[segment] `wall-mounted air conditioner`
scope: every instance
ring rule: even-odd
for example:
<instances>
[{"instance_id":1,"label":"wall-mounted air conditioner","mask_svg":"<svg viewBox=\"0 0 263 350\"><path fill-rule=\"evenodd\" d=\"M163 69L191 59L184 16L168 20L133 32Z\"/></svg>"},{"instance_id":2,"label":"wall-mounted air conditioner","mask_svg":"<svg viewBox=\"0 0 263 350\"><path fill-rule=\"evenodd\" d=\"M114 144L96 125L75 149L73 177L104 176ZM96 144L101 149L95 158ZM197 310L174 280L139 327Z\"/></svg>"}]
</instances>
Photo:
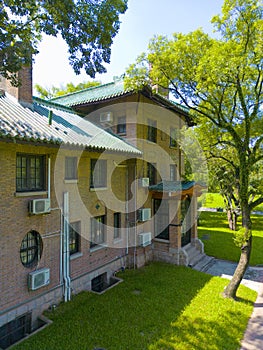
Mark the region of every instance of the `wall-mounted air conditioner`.
<instances>
[{"instance_id":1,"label":"wall-mounted air conditioner","mask_svg":"<svg viewBox=\"0 0 263 350\"><path fill-rule=\"evenodd\" d=\"M112 123L113 121L113 113L111 112L104 112L100 114L100 122L103 123Z\"/></svg>"},{"instance_id":2,"label":"wall-mounted air conditioner","mask_svg":"<svg viewBox=\"0 0 263 350\"><path fill-rule=\"evenodd\" d=\"M35 199L29 202L29 212L32 214L40 214L49 213L50 211L50 199Z\"/></svg>"},{"instance_id":3,"label":"wall-mounted air conditioner","mask_svg":"<svg viewBox=\"0 0 263 350\"><path fill-rule=\"evenodd\" d=\"M141 187L149 187L149 178L141 178L140 181L141 182L139 182Z\"/></svg>"},{"instance_id":4,"label":"wall-mounted air conditioner","mask_svg":"<svg viewBox=\"0 0 263 350\"><path fill-rule=\"evenodd\" d=\"M143 246L143 247L147 246L151 244L151 232L143 232L145 233L140 233L138 236L138 242L139 246Z\"/></svg>"},{"instance_id":5,"label":"wall-mounted air conditioner","mask_svg":"<svg viewBox=\"0 0 263 350\"><path fill-rule=\"evenodd\" d=\"M142 222L150 220L151 216L151 208L142 208L138 210L138 221L141 221Z\"/></svg>"},{"instance_id":6,"label":"wall-mounted air conditioner","mask_svg":"<svg viewBox=\"0 0 263 350\"><path fill-rule=\"evenodd\" d=\"M50 282L50 269L48 268L42 268L44 269L37 270L30 273L29 272L28 279L28 288L31 290L35 290L44 286L48 285Z\"/></svg>"}]
</instances>

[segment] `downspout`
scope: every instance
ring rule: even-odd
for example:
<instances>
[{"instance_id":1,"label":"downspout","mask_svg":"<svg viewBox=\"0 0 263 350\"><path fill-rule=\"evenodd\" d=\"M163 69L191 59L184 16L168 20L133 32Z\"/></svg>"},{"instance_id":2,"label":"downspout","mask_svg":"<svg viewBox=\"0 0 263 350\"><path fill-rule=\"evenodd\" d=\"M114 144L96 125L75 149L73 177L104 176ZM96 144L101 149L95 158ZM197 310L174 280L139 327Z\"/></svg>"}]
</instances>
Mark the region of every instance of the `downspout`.
<instances>
[{"instance_id":1,"label":"downspout","mask_svg":"<svg viewBox=\"0 0 263 350\"><path fill-rule=\"evenodd\" d=\"M63 204L64 206L63 210L64 214L64 226L63 224L64 230L63 251L63 267L64 287L64 300L65 302L70 301L71 297L70 283L69 266L69 214L69 196L68 192L64 192L64 200Z\"/></svg>"},{"instance_id":2,"label":"downspout","mask_svg":"<svg viewBox=\"0 0 263 350\"><path fill-rule=\"evenodd\" d=\"M50 201L50 210L60 210L60 261L59 268L60 284L62 284L63 280L63 216L61 208L52 208L51 202L51 158L49 154L48 158L47 181L48 179L47 188L47 199L49 199Z\"/></svg>"},{"instance_id":3,"label":"downspout","mask_svg":"<svg viewBox=\"0 0 263 350\"><path fill-rule=\"evenodd\" d=\"M48 198L50 201L51 195L51 163L50 154L48 157L48 192L47 196L48 194ZM50 207L51 209L51 205L50 203Z\"/></svg>"},{"instance_id":4,"label":"downspout","mask_svg":"<svg viewBox=\"0 0 263 350\"><path fill-rule=\"evenodd\" d=\"M135 233L134 242L135 247L134 250L134 270L136 266L136 261L137 243L137 184L135 180L136 180L137 170L137 161L135 162L134 173L134 181L135 185L134 198L135 208L134 213L135 217L134 219L135 223L134 228L135 226L134 235Z\"/></svg>"},{"instance_id":5,"label":"downspout","mask_svg":"<svg viewBox=\"0 0 263 350\"><path fill-rule=\"evenodd\" d=\"M130 228L129 221L129 214L128 201L129 193L128 195L129 187L129 167L127 164L126 169L126 204L125 202L126 218L127 229L126 240L126 250L125 254L128 255L129 245L129 232Z\"/></svg>"}]
</instances>

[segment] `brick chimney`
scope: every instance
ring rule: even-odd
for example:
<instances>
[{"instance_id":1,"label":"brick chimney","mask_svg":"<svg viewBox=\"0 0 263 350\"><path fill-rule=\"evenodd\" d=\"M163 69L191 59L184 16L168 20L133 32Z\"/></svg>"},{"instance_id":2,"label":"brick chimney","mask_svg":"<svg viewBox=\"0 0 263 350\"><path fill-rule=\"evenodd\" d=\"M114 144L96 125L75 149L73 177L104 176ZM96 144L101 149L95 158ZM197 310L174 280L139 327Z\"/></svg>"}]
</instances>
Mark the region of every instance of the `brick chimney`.
<instances>
[{"instance_id":1,"label":"brick chimney","mask_svg":"<svg viewBox=\"0 0 263 350\"><path fill-rule=\"evenodd\" d=\"M25 106L29 106L32 105L32 65L29 65L31 66L23 67L17 74L18 80L20 81L20 85L18 87L12 86L9 80L0 76L0 89L3 90L11 95L16 98L19 102Z\"/></svg>"}]
</instances>

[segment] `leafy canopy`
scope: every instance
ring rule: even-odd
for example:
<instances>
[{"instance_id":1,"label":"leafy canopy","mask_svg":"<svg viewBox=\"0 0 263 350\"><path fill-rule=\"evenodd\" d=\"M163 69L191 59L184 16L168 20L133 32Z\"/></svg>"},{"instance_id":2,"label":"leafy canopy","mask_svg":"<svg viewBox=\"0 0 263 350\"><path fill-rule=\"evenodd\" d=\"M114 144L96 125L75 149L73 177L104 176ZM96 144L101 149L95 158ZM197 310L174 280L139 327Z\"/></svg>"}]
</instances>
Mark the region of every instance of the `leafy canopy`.
<instances>
[{"instance_id":1,"label":"leafy canopy","mask_svg":"<svg viewBox=\"0 0 263 350\"><path fill-rule=\"evenodd\" d=\"M204 146L214 161L219 159L223 165L234 178L233 184L236 188L242 215L242 229L237 240L241 246L240 260L232 279L224 291L226 297L235 298L237 289L248 266L252 244L252 233L251 210L263 202L262 181L258 184L254 198L251 203L250 198L250 190L257 182L254 176L257 168L262 170L263 148L262 120L263 116L263 11L262 0L225 0L222 9L222 14L214 17L212 21L216 30L216 36L212 38L200 29L186 35L179 33L174 34L172 39L157 36L151 40L147 53L142 55L134 65L130 66L127 72L127 84L135 88L141 84L148 83L162 85L169 88L173 94L181 103L190 108L191 114L199 127L208 124L210 128L206 134Z\"/></svg>"},{"instance_id":2,"label":"leafy canopy","mask_svg":"<svg viewBox=\"0 0 263 350\"><path fill-rule=\"evenodd\" d=\"M148 52L141 54L137 61L128 68L126 76L126 85L138 88L145 84L157 85L169 88L174 97L190 109L192 115L198 126L206 130L203 146L209 153L210 157L223 161L225 166L232 168L231 172L235 174L238 185L239 196L244 205L248 206L250 178L263 159L263 65L263 10L262 1L256 0L225 0L221 15L215 16L212 20L216 34L213 38L199 29L188 34L174 33L172 39L161 36L154 37L149 43ZM263 199L262 186L258 186L259 194ZM249 204L251 209L260 201Z\"/></svg>"},{"instance_id":3,"label":"leafy canopy","mask_svg":"<svg viewBox=\"0 0 263 350\"><path fill-rule=\"evenodd\" d=\"M119 15L125 12L127 8L127 0L2 0L2 4L0 10L0 74L16 83L15 73L19 71L23 65L30 64L32 56L38 53L37 47L43 33L53 36L57 36L60 34L68 45L69 61L76 74L80 74L81 69L84 69L89 76L94 77L96 72L101 73L107 71L102 63L110 63L110 58L112 42L120 27ZM49 58L52 62L52 51Z\"/></svg>"}]
</instances>

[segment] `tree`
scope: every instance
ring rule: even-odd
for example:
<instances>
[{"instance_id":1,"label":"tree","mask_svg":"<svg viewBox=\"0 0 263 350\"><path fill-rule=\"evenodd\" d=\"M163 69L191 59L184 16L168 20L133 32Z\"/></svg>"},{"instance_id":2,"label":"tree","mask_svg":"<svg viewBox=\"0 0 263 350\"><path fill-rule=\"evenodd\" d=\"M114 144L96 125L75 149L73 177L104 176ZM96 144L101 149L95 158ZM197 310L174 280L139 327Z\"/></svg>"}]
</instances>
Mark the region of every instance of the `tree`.
<instances>
[{"instance_id":1,"label":"tree","mask_svg":"<svg viewBox=\"0 0 263 350\"><path fill-rule=\"evenodd\" d=\"M96 72L103 74L106 70L102 63L110 63L111 46L113 39L117 33L120 26L119 15L125 12L127 8L127 0L81 0L77 1L71 0L3 0L0 12L0 74L5 77L11 80L13 84L17 84L16 73L20 70L22 66L30 64L33 56L38 52L37 47L43 33L53 36L61 35L68 45L69 61L72 66L75 73L79 75L82 67L90 77L94 78ZM52 61L52 51L50 55Z\"/></svg>"},{"instance_id":2,"label":"tree","mask_svg":"<svg viewBox=\"0 0 263 350\"><path fill-rule=\"evenodd\" d=\"M97 86L101 84L101 82L97 81L90 81L88 82L83 82L76 85L75 85L71 82L66 84L66 86L62 86L58 87L53 86L50 88L45 88L37 84L34 86L40 98L47 99L49 99L60 96L70 93Z\"/></svg>"},{"instance_id":3,"label":"tree","mask_svg":"<svg viewBox=\"0 0 263 350\"><path fill-rule=\"evenodd\" d=\"M253 181L253 175L263 159L263 107L263 13L262 2L257 0L225 0L222 9L222 14L211 19L216 31L216 37L212 38L200 29L186 35L178 33L174 34L171 40L165 37L155 37L150 43L148 52L140 57L136 64L130 66L127 72L127 84L135 86L144 82L166 86L180 102L189 108L193 117L200 126L209 123L209 134L217 136L211 137L210 154L215 159L219 159L225 162L235 175L237 194L240 205L242 218L242 229L239 236L241 247L240 259L232 279L224 291L226 297L235 298L238 287L249 264L252 240L252 233L251 210L263 201L262 187L258 186L258 191L251 202L250 190ZM134 74L139 74L139 79L133 78Z\"/></svg>"}]
</instances>

